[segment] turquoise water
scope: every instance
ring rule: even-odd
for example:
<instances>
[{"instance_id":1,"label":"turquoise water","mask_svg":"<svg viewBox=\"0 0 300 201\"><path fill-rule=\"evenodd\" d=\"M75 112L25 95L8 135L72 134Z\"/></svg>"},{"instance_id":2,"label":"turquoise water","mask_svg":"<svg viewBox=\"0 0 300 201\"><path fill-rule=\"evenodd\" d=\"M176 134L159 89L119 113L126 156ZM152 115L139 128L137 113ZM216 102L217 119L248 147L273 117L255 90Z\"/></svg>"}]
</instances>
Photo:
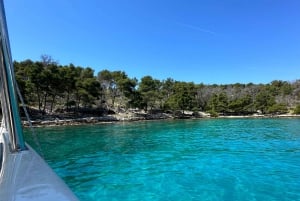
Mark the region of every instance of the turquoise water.
<instances>
[{"instance_id":1,"label":"turquoise water","mask_svg":"<svg viewBox=\"0 0 300 201\"><path fill-rule=\"evenodd\" d=\"M289 201L300 200L300 119L215 119L209 120L160 121L64 127L41 128L36 130L46 159L50 165L66 182L82 201L100 200L105 201L147 200L156 201L217 201L222 200L235 201L275 201Z\"/></svg>"}]
</instances>

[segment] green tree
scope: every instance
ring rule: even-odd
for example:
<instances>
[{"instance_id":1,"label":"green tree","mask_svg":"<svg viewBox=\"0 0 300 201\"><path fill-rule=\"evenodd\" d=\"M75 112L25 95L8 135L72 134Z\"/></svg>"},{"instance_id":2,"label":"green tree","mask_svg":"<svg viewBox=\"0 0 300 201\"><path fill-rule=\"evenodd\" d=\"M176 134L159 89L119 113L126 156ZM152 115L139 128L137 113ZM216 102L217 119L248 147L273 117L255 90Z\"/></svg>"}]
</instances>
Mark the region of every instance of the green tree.
<instances>
[{"instance_id":1,"label":"green tree","mask_svg":"<svg viewBox=\"0 0 300 201\"><path fill-rule=\"evenodd\" d=\"M205 86L202 82L201 84L196 85L196 103L197 105L195 106L199 107L199 110L203 111L208 107L208 103L212 92L210 88L206 85Z\"/></svg>"},{"instance_id":2,"label":"green tree","mask_svg":"<svg viewBox=\"0 0 300 201\"><path fill-rule=\"evenodd\" d=\"M291 84L285 81L277 80L275 80L270 83L272 84L266 84L267 88L269 91L273 96L280 95L287 95L291 93L292 92L292 88Z\"/></svg>"},{"instance_id":3,"label":"green tree","mask_svg":"<svg viewBox=\"0 0 300 201\"><path fill-rule=\"evenodd\" d=\"M45 87L44 81L44 77L42 73L43 71L43 67L41 63L39 62L35 62L30 65L26 66L26 72L28 79L27 85L31 95L34 97L36 97L37 102L39 111L42 111L43 99L42 100L43 94L43 90Z\"/></svg>"},{"instance_id":4,"label":"green tree","mask_svg":"<svg viewBox=\"0 0 300 201\"><path fill-rule=\"evenodd\" d=\"M235 100L229 102L228 107L231 113L236 114L243 114L241 115L249 114L254 112L253 109L253 102L252 98L250 94L248 94L240 98L235 99Z\"/></svg>"},{"instance_id":5,"label":"green tree","mask_svg":"<svg viewBox=\"0 0 300 201\"><path fill-rule=\"evenodd\" d=\"M87 107L91 107L95 102L95 100L99 98L101 91L101 86L100 84L94 76L94 71L90 68L89 67L85 68L78 67L77 69L79 73L79 76L75 83L76 89L77 108L81 107L79 106L81 105L86 108Z\"/></svg>"},{"instance_id":6,"label":"green tree","mask_svg":"<svg viewBox=\"0 0 300 201\"><path fill-rule=\"evenodd\" d=\"M76 89L76 81L78 76L79 76L76 70L76 68L73 64L69 64L71 65L61 67L60 70L60 74L61 78L63 81L62 89L64 92L65 101L64 105L66 106L66 110L68 111L70 110L70 106L75 106L76 104L75 100L73 98L73 94L75 93Z\"/></svg>"},{"instance_id":7,"label":"green tree","mask_svg":"<svg viewBox=\"0 0 300 201\"><path fill-rule=\"evenodd\" d=\"M138 105L138 102L133 99L138 98L138 94L136 92L137 80L136 78L130 79L125 72L121 71L113 71L103 70L98 73L98 74L97 78L101 84L103 88L105 95L105 96L111 100L111 107L114 107L116 99L118 98L119 100L119 104L123 106L133 106Z\"/></svg>"},{"instance_id":8,"label":"green tree","mask_svg":"<svg viewBox=\"0 0 300 201\"><path fill-rule=\"evenodd\" d=\"M184 110L193 110L196 104L196 100L195 97L196 95L195 84L191 82L192 83L180 82L175 82L174 87L174 92L170 97L166 103L166 108L169 108L173 110L173 111L180 110L184 113Z\"/></svg>"},{"instance_id":9,"label":"green tree","mask_svg":"<svg viewBox=\"0 0 300 201\"><path fill-rule=\"evenodd\" d=\"M59 67L57 64L51 63L53 64L48 64L48 66L44 68L43 75L43 76L45 80L45 84L46 84L44 89L44 106L43 111L45 112L46 107L48 102L50 103L49 109L51 113L52 112L56 99L59 95L61 97L64 91L63 90L64 81L61 76ZM50 98L49 102L47 99L48 96Z\"/></svg>"},{"instance_id":10,"label":"green tree","mask_svg":"<svg viewBox=\"0 0 300 201\"><path fill-rule=\"evenodd\" d=\"M166 103L171 96L173 93L174 95L174 89L175 81L171 78L167 78L167 79L162 81L161 84L160 90L159 93L159 106L161 109L164 108Z\"/></svg>"},{"instance_id":11,"label":"green tree","mask_svg":"<svg viewBox=\"0 0 300 201\"><path fill-rule=\"evenodd\" d=\"M275 98L272 94L272 93L265 89L262 89L256 96L255 101L255 105L256 109L261 111L262 113L266 113L268 112L268 108L275 104Z\"/></svg>"},{"instance_id":12,"label":"green tree","mask_svg":"<svg viewBox=\"0 0 300 201\"><path fill-rule=\"evenodd\" d=\"M138 95L136 92L136 87L138 82L136 78L131 79L127 77L128 78L126 78L119 80L118 81L118 85L121 92L124 97L125 98L121 98L121 105L127 105L130 107L135 105L135 101L134 99L138 98L137 95ZM125 101L126 99L126 103Z\"/></svg>"},{"instance_id":13,"label":"green tree","mask_svg":"<svg viewBox=\"0 0 300 201\"><path fill-rule=\"evenodd\" d=\"M150 76L144 76L141 80L138 90L140 93L141 94L144 107L145 111L147 111L149 106L151 110L152 109L155 107L159 97L159 92L161 84L159 80L154 79Z\"/></svg>"},{"instance_id":14,"label":"green tree","mask_svg":"<svg viewBox=\"0 0 300 201\"><path fill-rule=\"evenodd\" d=\"M286 105L281 103L278 104L277 102L276 104L274 104L268 108L267 113L274 114L284 114L288 112L288 110Z\"/></svg>"},{"instance_id":15,"label":"green tree","mask_svg":"<svg viewBox=\"0 0 300 201\"><path fill-rule=\"evenodd\" d=\"M228 99L227 95L223 92L218 94L213 94L209 101L209 107L212 112L214 112L226 114L228 111Z\"/></svg>"},{"instance_id":16,"label":"green tree","mask_svg":"<svg viewBox=\"0 0 300 201\"><path fill-rule=\"evenodd\" d=\"M300 114L300 104L296 106L294 110L294 114Z\"/></svg>"},{"instance_id":17,"label":"green tree","mask_svg":"<svg viewBox=\"0 0 300 201\"><path fill-rule=\"evenodd\" d=\"M28 76L26 72L26 67L32 65L33 65L33 61L29 60L24 60L26 61L20 62L14 61L13 65L14 65L16 80L18 84L20 91L23 96L24 101L28 104L28 103L34 101L32 100L32 96L33 90L31 86L30 88L31 83Z\"/></svg>"}]
</instances>

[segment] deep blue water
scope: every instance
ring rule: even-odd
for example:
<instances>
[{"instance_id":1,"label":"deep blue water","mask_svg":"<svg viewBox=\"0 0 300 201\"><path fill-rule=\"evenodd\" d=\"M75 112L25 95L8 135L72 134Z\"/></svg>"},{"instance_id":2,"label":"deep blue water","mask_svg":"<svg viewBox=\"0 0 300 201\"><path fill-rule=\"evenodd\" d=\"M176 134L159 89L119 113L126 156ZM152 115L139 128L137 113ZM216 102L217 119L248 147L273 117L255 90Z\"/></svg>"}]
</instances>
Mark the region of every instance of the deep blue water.
<instances>
[{"instance_id":1,"label":"deep blue water","mask_svg":"<svg viewBox=\"0 0 300 201\"><path fill-rule=\"evenodd\" d=\"M94 200L109 201L143 200L160 201L217 201L222 200L235 201L291 201L300 200L300 119L212 119L210 120L192 120L139 122L81 126L40 128L36 130L46 159L50 165L66 182L82 201L90 201Z\"/></svg>"}]
</instances>

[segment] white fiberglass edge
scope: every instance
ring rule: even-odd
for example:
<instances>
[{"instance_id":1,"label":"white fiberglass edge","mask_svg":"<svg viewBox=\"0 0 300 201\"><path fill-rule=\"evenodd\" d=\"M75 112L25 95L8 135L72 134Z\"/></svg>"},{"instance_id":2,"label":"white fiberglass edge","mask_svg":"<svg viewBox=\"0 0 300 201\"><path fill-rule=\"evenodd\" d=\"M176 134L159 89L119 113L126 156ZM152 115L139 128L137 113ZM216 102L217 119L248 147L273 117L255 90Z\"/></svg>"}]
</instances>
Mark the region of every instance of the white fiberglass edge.
<instances>
[{"instance_id":1,"label":"white fiberglass edge","mask_svg":"<svg viewBox=\"0 0 300 201\"><path fill-rule=\"evenodd\" d=\"M79 201L68 187L53 171L37 153L32 148L28 146L28 150L15 153L10 152L6 137L7 135L3 128L0 128L0 141L3 145L3 162L0 174L0 201Z\"/></svg>"}]
</instances>

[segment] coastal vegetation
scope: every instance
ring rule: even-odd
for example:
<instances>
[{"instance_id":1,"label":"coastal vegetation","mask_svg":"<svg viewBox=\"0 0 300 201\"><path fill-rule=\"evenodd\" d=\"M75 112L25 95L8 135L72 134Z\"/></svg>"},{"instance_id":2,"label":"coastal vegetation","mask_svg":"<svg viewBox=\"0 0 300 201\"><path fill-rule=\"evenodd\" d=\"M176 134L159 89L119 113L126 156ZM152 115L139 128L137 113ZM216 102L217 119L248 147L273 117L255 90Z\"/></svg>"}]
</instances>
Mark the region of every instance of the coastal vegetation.
<instances>
[{"instance_id":1,"label":"coastal vegetation","mask_svg":"<svg viewBox=\"0 0 300 201\"><path fill-rule=\"evenodd\" d=\"M48 55L42 55L40 61L25 60L25 61L14 61L15 72L17 81L24 97L25 103L29 108L34 108L41 114L61 113L72 112L72 113L83 112L92 113L100 116L105 114L122 112L130 110L142 110L147 113L162 112L173 114L184 114L185 111L192 111L195 115L199 112L208 112L213 116L226 115L280 114L291 113L300 114L300 80L289 81L275 80L270 83L264 84L244 83L226 84L208 84L179 81L169 78L162 80L156 79L149 75L146 75L139 80L135 78L131 78L123 71L111 71L104 69L99 72L95 73L91 67L86 67L76 66L72 64L66 65L61 65L56 62Z\"/></svg>"}]
</instances>

